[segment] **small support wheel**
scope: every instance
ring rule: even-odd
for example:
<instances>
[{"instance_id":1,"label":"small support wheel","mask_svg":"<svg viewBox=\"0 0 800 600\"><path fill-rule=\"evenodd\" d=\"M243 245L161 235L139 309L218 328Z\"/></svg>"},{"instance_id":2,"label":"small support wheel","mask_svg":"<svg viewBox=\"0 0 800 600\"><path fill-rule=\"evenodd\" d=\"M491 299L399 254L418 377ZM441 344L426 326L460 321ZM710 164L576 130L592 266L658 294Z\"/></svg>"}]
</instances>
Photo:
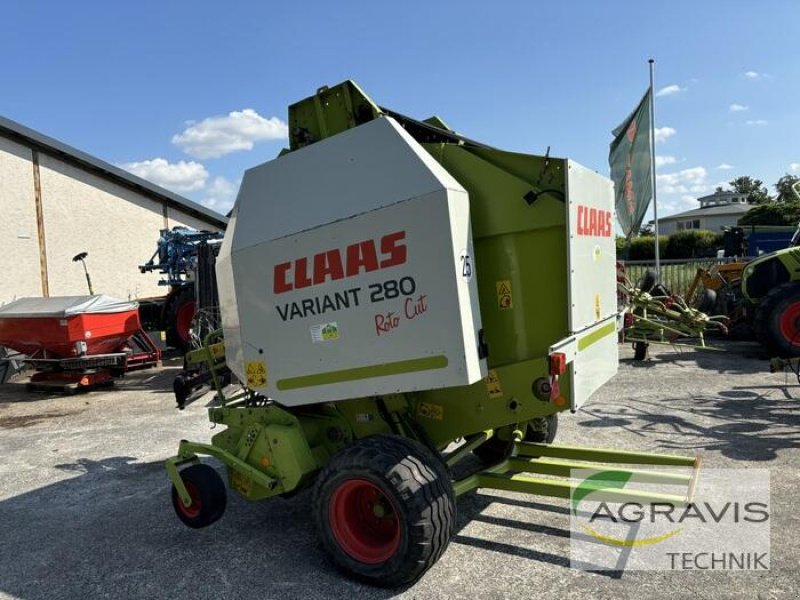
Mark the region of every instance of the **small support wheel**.
<instances>
[{"instance_id":1,"label":"small support wheel","mask_svg":"<svg viewBox=\"0 0 800 600\"><path fill-rule=\"evenodd\" d=\"M313 514L320 541L336 566L350 575L375 585L393 587L412 583L421 577L439 558L447 547L455 526L455 498L450 478L442 462L418 442L396 436L376 435L357 441L336 454L320 474L315 485L313 503Z\"/></svg>"},{"instance_id":2,"label":"small support wheel","mask_svg":"<svg viewBox=\"0 0 800 600\"><path fill-rule=\"evenodd\" d=\"M184 505L174 485L172 487L172 503L178 517L188 527L197 529L209 526L218 520L224 513L227 502L227 496L225 484L219 474L211 466L203 464L196 464L180 471L180 475L192 499L192 503L188 506Z\"/></svg>"},{"instance_id":3,"label":"small support wheel","mask_svg":"<svg viewBox=\"0 0 800 600\"><path fill-rule=\"evenodd\" d=\"M649 344L641 341L634 342L634 361L644 361L647 357L648 350Z\"/></svg>"}]
</instances>

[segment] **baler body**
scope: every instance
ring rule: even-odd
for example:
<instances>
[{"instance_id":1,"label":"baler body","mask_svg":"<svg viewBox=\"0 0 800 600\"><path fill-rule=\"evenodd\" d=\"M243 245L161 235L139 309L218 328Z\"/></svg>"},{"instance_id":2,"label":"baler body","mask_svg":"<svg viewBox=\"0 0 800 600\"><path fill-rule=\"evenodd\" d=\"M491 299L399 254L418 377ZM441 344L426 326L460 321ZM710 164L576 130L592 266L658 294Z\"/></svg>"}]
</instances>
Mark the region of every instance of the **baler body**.
<instances>
[{"instance_id":1,"label":"baler body","mask_svg":"<svg viewBox=\"0 0 800 600\"><path fill-rule=\"evenodd\" d=\"M286 408L402 394L412 416L438 446L470 433L522 422L578 406L617 371L615 255L612 182L570 160L501 151L460 138L438 122L421 133L402 118L376 107L349 81L290 107L292 151L246 172L217 263L227 363L247 386ZM566 369L551 368L553 353Z\"/></svg>"}]
</instances>

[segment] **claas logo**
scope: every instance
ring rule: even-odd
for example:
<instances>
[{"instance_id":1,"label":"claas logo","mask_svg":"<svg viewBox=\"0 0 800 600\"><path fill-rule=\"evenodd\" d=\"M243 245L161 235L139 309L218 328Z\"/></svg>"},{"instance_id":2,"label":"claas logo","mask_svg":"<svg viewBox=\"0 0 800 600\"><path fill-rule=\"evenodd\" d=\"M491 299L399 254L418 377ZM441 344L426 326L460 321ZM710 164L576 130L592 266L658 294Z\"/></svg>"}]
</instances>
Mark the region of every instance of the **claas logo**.
<instances>
[{"instance_id":1,"label":"claas logo","mask_svg":"<svg viewBox=\"0 0 800 600\"><path fill-rule=\"evenodd\" d=\"M362 273L367 273L404 264L407 259L407 249L405 243L406 231L399 231L382 236L378 241L371 239L351 244L343 249L333 249L274 265L274 280L273 291L277 294L356 276Z\"/></svg>"},{"instance_id":2,"label":"claas logo","mask_svg":"<svg viewBox=\"0 0 800 600\"><path fill-rule=\"evenodd\" d=\"M581 236L606 237L611 237L613 229L612 220L612 212L582 205L577 205L577 234Z\"/></svg>"}]
</instances>

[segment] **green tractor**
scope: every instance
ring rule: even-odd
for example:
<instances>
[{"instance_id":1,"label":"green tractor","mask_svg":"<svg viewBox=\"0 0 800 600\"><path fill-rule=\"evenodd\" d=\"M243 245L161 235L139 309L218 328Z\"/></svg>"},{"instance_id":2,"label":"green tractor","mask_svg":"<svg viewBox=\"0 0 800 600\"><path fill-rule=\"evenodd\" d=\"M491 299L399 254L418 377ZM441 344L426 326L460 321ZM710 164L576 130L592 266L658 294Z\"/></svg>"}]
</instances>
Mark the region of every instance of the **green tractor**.
<instances>
[{"instance_id":1,"label":"green tractor","mask_svg":"<svg viewBox=\"0 0 800 600\"><path fill-rule=\"evenodd\" d=\"M771 352L781 357L800 357L800 229L799 227L789 247L759 257L748 263L742 274L741 289L745 301L753 317L753 326L756 339ZM800 199L800 181L792 187L795 194Z\"/></svg>"}]
</instances>

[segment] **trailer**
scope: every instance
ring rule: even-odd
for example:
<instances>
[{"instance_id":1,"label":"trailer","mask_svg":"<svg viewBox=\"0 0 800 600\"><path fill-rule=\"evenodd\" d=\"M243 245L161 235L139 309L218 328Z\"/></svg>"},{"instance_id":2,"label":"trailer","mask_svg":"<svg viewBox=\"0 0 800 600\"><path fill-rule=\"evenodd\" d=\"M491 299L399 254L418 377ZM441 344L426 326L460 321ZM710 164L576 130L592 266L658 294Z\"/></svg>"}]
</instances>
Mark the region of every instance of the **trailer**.
<instances>
[{"instance_id":1,"label":"trailer","mask_svg":"<svg viewBox=\"0 0 800 600\"><path fill-rule=\"evenodd\" d=\"M695 458L554 445L558 414L576 410L618 370L617 294L611 181L569 159L502 151L463 137L435 116L422 122L375 104L351 80L313 95L289 107L290 148L280 156L245 173L216 264L223 330L209 335L205 346L186 355L189 363L205 362L213 375L228 367L242 383L242 389L228 393L214 377L217 402L209 408L209 420L220 429L207 444L183 440L167 465L174 509L181 522L196 529L211 525L225 513L227 493L224 481L201 457L210 455L225 464L229 487L248 500L261 500L313 487L313 517L321 544L343 572L376 585L397 586L414 582L442 556L455 529L456 498L481 487L569 498L573 486L570 469L625 464L682 466L686 474L672 479L651 472L652 479L690 484L698 464ZM454 478L453 468L474 452L485 466L464 477ZM646 491L607 490L608 499L653 499ZM687 501L680 488L669 500Z\"/></svg>"}]
</instances>

